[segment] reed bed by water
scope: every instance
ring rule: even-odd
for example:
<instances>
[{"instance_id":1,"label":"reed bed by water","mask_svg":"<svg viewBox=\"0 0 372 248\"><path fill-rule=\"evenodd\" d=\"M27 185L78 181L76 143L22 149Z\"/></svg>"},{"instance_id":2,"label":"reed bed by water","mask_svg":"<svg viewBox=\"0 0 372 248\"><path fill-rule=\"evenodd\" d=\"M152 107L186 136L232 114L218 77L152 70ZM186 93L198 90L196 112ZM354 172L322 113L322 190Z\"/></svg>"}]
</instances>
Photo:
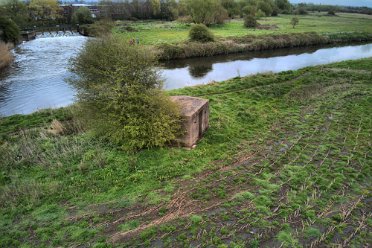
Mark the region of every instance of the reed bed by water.
<instances>
[{"instance_id":1,"label":"reed bed by water","mask_svg":"<svg viewBox=\"0 0 372 248\"><path fill-rule=\"evenodd\" d=\"M0 41L0 70L4 69L9 66L12 62L13 61L13 57L10 51L10 45Z\"/></svg>"},{"instance_id":2,"label":"reed bed by water","mask_svg":"<svg viewBox=\"0 0 372 248\"><path fill-rule=\"evenodd\" d=\"M288 34L272 35L254 36L250 35L241 37L234 37L222 39L215 42L202 43L196 42L184 42L176 44L161 44L156 47L158 51L159 60L181 59L195 57L206 57L218 55L222 55L254 51L258 51L283 48L302 47L318 45L333 44L360 42L365 42L372 41L372 34L368 33L344 33L320 34L313 32L308 33Z\"/></svg>"}]
</instances>

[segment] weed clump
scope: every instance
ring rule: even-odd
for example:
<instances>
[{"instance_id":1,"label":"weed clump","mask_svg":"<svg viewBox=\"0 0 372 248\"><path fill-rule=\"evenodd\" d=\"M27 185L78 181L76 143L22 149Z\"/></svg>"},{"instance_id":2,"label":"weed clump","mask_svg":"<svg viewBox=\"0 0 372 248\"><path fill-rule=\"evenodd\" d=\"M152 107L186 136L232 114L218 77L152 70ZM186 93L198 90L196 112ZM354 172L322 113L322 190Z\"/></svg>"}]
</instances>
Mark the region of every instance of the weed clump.
<instances>
[{"instance_id":1,"label":"weed clump","mask_svg":"<svg viewBox=\"0 0 372 248\"><path fill-rule=\"evenodd\" d=\"M246 15L244 18L244 26L248 28L256 28L258 25L258 23L255 17L256 16L250 15Z\"/></svg>"},{"instance_id":2,"label":"weed clump","mask_svg":"<svg viewBox=\"0 0 372 248\"><path fill-rule=\"evenodd\" d=\"M189 37L191 41L202 42L213 42L214 40L214 36L210 30L209 31L208 27L203 24L195 24L197 25L193 25L189 33Z\"/></svg>"}]
</instances>

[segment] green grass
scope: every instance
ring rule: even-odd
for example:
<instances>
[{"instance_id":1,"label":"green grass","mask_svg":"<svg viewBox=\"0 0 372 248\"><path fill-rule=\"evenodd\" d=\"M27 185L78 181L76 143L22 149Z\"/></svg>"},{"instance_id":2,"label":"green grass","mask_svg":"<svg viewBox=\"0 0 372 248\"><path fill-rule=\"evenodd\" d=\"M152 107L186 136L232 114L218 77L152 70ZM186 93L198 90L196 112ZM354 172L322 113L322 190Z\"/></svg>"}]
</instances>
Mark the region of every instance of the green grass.
<instances>
[{"instance_id":1,"label":"green grass","mask_svg":"<svg viewBox=\"0 0 372 248\"><path fill-rule=\"evenodd\" d=\"M314 13L304 16L299 16L300 21L298 26L294 30L290 24L290 21L293 16L289 15L282 15L278 17L270 17L262 18L259 22L263 24L277 25L279 29L267 30L255 30L244 28L242 19L228 21L223 25L216 25L209 27L217 38L239 37L249 35L264 35L315 32L322 34L327 33L352 32L365 32L372 33L372 20L371 16L358 14L337 13L337 16L328 16L324 13ZM142 44L151 45L165 43L178 43L188 40L188 33L190 25L178 23L179 22L142 21L140 22L118 22L117 26L114 30L115 33L119 33L123 38L138 38ZM122 26L132 26L137 32L127 32Z\"/></svg>"},{"instance_id":2,"label":"green grass","mask_svg":"<svg viewBox=\"0 0 372 248\"><path fill-rule=\"evenodd\" d=\"M312 243L317 247L346 243L358 247L366 246L371 237L371 217L368 210L368 203L371 196L371 168L370 145L372 125L371 107L372 97L371 83L372 58L274 74L268 74L230 80L225 82L171 91L170 94L199 96L210 99L210 128L195 149L167 148L146 150L130 155L104 140L98 139L78 128L69 108L44 111L25 116L19 115L0 119L0 247L34 247L77 246L89 243L98 247L122 246L135 247L162 245L168 247L180 247L200 244L214 247L279 246L308 245ZM70 129L66 134L54 136L47 131L53 119L59 120Z\"/></svg>"}]
</instances>

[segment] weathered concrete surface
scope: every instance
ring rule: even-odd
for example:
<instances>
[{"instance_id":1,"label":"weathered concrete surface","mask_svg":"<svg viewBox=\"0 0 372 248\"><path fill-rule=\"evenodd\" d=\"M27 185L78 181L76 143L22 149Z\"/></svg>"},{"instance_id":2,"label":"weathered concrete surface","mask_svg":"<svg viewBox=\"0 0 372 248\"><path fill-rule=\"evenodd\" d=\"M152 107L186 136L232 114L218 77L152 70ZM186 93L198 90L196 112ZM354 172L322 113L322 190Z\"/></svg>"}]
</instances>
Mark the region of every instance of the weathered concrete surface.
<instances>
[{"instance_id":1,"label":"weathered concrete surface","mask_svg":"<svg viewBox=\"0 0 372 248\"><path fill-rule=\"evenodd\" d=\"M171 99L179 105L181 109L181 115L183 119L182 127L184 132L183 136L182 136L177 139L177 143L183 146L190 147L194 146L208 128L209 126L209 100L204 99L195 97L185 96L172 96Z\"/></svg>"}]
</instances>

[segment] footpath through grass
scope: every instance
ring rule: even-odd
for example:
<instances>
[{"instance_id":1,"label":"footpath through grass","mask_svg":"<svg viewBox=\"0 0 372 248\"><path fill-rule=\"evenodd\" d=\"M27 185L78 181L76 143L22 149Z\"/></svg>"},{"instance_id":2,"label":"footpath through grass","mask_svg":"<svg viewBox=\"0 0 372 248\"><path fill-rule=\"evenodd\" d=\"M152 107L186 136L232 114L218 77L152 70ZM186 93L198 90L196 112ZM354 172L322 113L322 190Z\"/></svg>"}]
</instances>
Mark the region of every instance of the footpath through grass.
<instances>
[{"instance_id":1,"label":"footpath through grass","mask_svg":"<svg viewBox=\"0 0 372 248\"><path fill-rule=\"evenodd\" d=\"M49 247L62 246L135 247L154 246L177 247L191 246L236 247L259 246L278 247L339 245L360 247L367 246L371 239L371 187L372 81L372 58L288 72L233 79L226 82L172 91L171 94L199 96L210 99L211 109L210 128L195 150L168 148L141 151L135 154L128 154L104 141L93 138L71 117L71 109L49 110L25 116L16 116L0 119L0 247ZM53 119L58 119L64 127L64 135L54 135L48 131ZM55 121L52 127L59 129Z\"/></svg>"},{"instance_id":2,"label":"footpath through grass","mask_svg":"<svg viewBox=\"0 0 372 248\"><path fill-rule=\"evenodd\" d=\"M276 25L277 29L263 30L255 30L245 28L241 19L228 21L223 25L213 25L210 28L217 38L238 37L249 35L272 35L298 33L311 32L321 33L360 32L372 33L372 20L371 16L358 14L337 13L337 16L329 16L324 13L312 13L308 15L298 16L301 22L293 29L290 22L292 15L281 15L277 17L265 17L258 21L262 24L269 25ZM190 28L190 24L184 24L176 22L144 21L136 22L119 22L114 32L119 34L126 39L133 38L138 38L142 44L151 45L166 43L177 43L186 41L188 38L188 32Z\"/></svg>"}]
</instances>

